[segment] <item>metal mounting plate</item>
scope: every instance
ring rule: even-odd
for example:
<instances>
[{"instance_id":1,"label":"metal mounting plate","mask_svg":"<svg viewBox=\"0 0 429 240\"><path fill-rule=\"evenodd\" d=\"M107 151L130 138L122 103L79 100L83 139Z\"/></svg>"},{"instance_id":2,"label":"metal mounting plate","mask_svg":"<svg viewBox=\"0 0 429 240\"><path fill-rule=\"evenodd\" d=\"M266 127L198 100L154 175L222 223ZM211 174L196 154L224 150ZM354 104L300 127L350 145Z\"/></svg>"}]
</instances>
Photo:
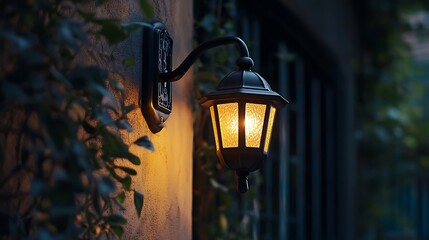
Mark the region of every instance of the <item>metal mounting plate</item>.
<instances>
[{"instance_id":1,"label":"metal mounting plate","mask_svg":"<svg viewBox=\"0 0 429 240\"><path fill-rule=\"evenodd\" d=\"M162 23L157 22L143 26L142 72L141 110L151 131L155 133L159 132L163 128L164 124L172 110L172 82L159 82L159 73L171 72L172 68L172 58L173 42L168 33L165 27Z\"/></svg>"}]
</instances>

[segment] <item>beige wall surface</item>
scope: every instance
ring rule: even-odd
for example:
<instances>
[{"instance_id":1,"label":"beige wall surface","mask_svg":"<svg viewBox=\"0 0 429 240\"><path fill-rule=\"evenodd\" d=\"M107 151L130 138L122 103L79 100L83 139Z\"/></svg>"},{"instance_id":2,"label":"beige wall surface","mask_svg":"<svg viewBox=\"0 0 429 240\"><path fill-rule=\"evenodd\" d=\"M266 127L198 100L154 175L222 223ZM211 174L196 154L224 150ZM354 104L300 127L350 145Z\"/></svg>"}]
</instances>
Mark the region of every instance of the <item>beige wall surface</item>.
<instances>
[{"instance_id":1,"label":"beige wall surface","mask_svg":"<svg viewBox=\"0 0 429 240\"><path fill-rule=\"evenodd\" d=\"M192 106L192 72L190 71L178 82L173 83L173 110L162 131L156 134L151 133L139 108L128 115L133 128L131 133L124 132L123 136L127 142L131 142L144 135L148 135L156 150L152 152L140 147L131 148L132 152L141 158L142 164L136 168L138 175L133 177L133 184L137 190L144 194L144 202L142 216L138 218L134 206L132 193L127 197L125 213L128 221L123 239L192 239L192 163L193 129ZM153 0L154 18L164 23L173 40L173 68L177 67L191 50L192 44L193 21L192 14L192 0L175 1L171 0ZM139 94L141 87L141 64L146 64L141 62L142 42L141 33L135 33L129 41L120 44L114 51L120 58L133 57L136 61L135 66L125 70L126 76L123 81L127 94L126 104L134 104L139 106ZM138 1L110 0L101 14L118 18L125 22L142 20Z\"/></svg>"}]
</instances>

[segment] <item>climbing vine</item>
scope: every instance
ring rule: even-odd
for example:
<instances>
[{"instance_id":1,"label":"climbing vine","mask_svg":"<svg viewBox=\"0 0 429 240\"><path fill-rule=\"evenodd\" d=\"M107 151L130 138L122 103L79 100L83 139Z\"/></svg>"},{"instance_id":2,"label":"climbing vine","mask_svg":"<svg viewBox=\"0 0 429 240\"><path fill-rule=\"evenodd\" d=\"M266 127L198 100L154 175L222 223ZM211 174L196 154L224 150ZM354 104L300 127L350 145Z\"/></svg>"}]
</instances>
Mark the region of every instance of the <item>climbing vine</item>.
<instances>
[{"instance_id":1,"label":"climbing vine","mask_svg":"<svg viewBox=\"0 0 429 240\"><path fill-rule=\"evenodd\" d=\"M105 1L58 0L19 1L5 0L0 2L0 213L0 238L25 239L94 239L102 236L121 237L127 220L121 213L126 196L132 195L137 215L141 215L144 195L134 189L130 178L138 173L129 165L138 166L141 160L129 150L130 145L121 138L121 132L133 130L126 116L136 107L124 104L125 91L120 78L121 74L113 68L101 67L100 61L116 63L115 56L102 50L101 45L109 47L128 39L134 26L123 27L118 19L99 17L96 13L103 5ZM131 143L150 150L154 150L147 136L142 136ZM151 9L145 0L141 0L140 4L145 15L151 15ZM123 63L130 67L133 61L129 59Z\"/></svg>"}]
</instances>

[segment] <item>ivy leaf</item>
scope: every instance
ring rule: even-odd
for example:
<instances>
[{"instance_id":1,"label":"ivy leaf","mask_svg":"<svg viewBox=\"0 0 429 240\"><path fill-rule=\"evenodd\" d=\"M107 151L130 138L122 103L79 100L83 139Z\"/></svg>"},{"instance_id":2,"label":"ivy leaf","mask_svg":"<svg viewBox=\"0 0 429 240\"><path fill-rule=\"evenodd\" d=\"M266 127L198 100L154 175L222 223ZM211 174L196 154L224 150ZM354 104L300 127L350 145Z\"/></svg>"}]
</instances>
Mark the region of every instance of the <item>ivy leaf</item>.
<instances>
[{"instance_id":1,"label":"ivy leaf","mask_svg":"<svg viewBox=\"0 0 429 240\"><path fill-rule=\"evenodd\" d=\"M135 176L133 175L137 175L137 173L134 169L126 167L120 166L116 167L122 170L130 175Z\"/></svg>"},{"instance_id":2,"label":"ivy leaf","mask_svg":"<svg viewBox=\"0 0 429 240\"><path fill-rule=\"evenodd\" d=\"M153 18L154 12L153 14L153 9L152 7L147 0L140 0L139 3L140 3L140 7L144 14L146 18L151 19Z\"/></svg>"},{"instance_id":3,"label":"ivy leaf","mask_svg":"<svg viewBox=\"0 0 429 240\"><path fill-rule=\"evenodd\" d=\"M67 78L70 82L76 89L81 90L89 88L96 92L100 90L98 86L93 85L100 85L105 88L105 81L108 76L108 72L107 71L96 66L89 66L85 67L81 66L76 66L78 67L73 68L67 76ZM101 94L104 94L104 90L101 90Z\"/></svg>"},{"instance_id":4,"label":"ivy leaf","mask_svg":"<svg viewBox=\"0 0 429 240\"><path fill-rule=\"evenodd\" d=\"M125 112L128 113L137 108L136 107L134 104L130 104L132 105L125 106L124 109Z\"/></svg>"},{"instance_id":5,"label":"ivy leaf","mask_svg":"<svg viewBox=\"0 0 429 240\"><path fill-rule=\"evenodd\" d=\"M75 50L78 50L78 46L75 38L73 35L72 26L69 21L64 20L59 22L58 31L59 35L63 41L67 43L69 46Z\"/></svg>"},{"instance_id":6,"label":"ivy leaf","mask_svg":"<svg viewBox=\"0 0 429 240\"><path fill-rule=\"evenodd\" d=\"M108 99L113 103L117 102L116 101L115 97L108 91L106 87L100 84L94 83L89 83L88 86L88 88L94 91L99 93L102 96Z\"/></svg>"},{"instance_id":7,"label":"ivy leaf","mask_svg":"<svg viewBox=\"0 0 429 240\"><path fill-rule=\"evenodd\" d=\"M100 29L99 34L104 36L110 45L113 45L118 43L126 39L128 36L123 30L120 26L117 21L109 19L110 20L102 20L98 19L100 20L93 21L97 23L101 26L101 31Z\"/></svg>"},{"instance_id":8,"label":"ivy leaf","mask_svg":"<svg viewBox=\"0 0 429 240\"><path fill-rule=\"evenodd\" d=\"M131 175L127 175L122 179L119 181L121 182L124 189L128 191L132 190L130 189L132 180L130 176Z\"/></svg>"},{"instance_id":9,"label":"ivy leaf","mask_svg":"<svg viewBox=\"0 0 429 240\"><path fill-rule=\"evenodd\" d=\"M134 58L125 58L123 62L126 67L130 67L134 66L136 62Z\"/></svg>"},{"instance_id":10,"label":"ivy leaf","mask_svg":"<svg viewBox=\"0 0 429 240\"><path fill-rule=\"evenodd\" d=\"M124 157L127 159L133 164L136 165L140 165L141 162L139 157L136 156L130 153L129 153Z\"/></svg>"},{"instance_id":11,"label":"ivy leaf","mask_svg":"<svg viewBox=\"0 0 429 240\"><path fill-rule=\"evenodd\" d=\"M99 121L100 119L100 122L106 126L108 126L114 124L114 122L111 116L112 115L110 115L105 112L98 112L100 113L96 113L96 116Z\"/></svg>"},{"instance_id":12,"label":"ivy leaf","mask_svg":"<svg viewBox=\"0 0 429 240\"><path fill-rule=\"evenodd\" d=\"M121 202L119 203L124 203L125 199L125 192L123 192L119 193L116 197L117 201Z\"/></svg>"},{"instance_id":13,"label":"ivy leaf","mask_svg":"<svg viewBox=\"0 0 429 240\"><path fill-rule=\"evenodd\" d=\"M109 132L109 131L105 129L102 131L102 135L104 142L103 144L104 148L104 154L107 156L117 158L123 158L127 159L132 163L135 165L139 165L141 162L139 158L133 154L129 152L126 145L125 144L119 137Z\"/></svg>"},{"instance_id":14,"label":"ivy leaf","mask_svg":"<svg viewBox=\"0 0 429 240\"><path fill-rule=\"evenodd\" d=\"M111 225L125 225L127 223L127 219L123 216L119 214L113 214L109 216L104 220L107 222Z\"/></svg>"},{"instance_id":15,"label":"ivy leaf","mask_svg":"<svg viewBox=\"0 0 429 240\"><path fill-rule=\"evenodd\" d=\"M96 128L92 126L86 121L86 120L82 122L82 126L87 133L92 135L93 133L94 135L95 131Z\"/></svg>"},{"instance_id":16,"label":"ivy leaf","mask_svg":"<svg viewBox=\"0 0 429 240\"><path fill-rule=\"evenodd\" d=\"M124 86L120 81L116 79L112 79L110 82L111 85L114 89L122 92L125 91L125 87Z\"/></svg>"},{"instance_id":17,"label":"ivy leaf","mask_svg":"<svg viewBox=\"0 0 429 240\"><path fill-rule=\"evenodd\" d=\"M144 198L143 194L137 191L134 191L134 204L139 218L140 218L142 210L144 199Z\"/></svg>"},{"instance_id":18,"label":"ivy leaf","mask_svg":"<svg viewBox=\"0 0 429 240\"><path fill-rule=\"evenodd\" d=\"M111 176L119 182L120 182L124 179L116 173L112 168L109 168L109 173L110 171Z\"/></svg>"},{"instance_id":19,"label":"ivy leaf","mask_svg":"<svg viewBox=\"0 0 429 240\"><path fill-rule=\"evenodd\" d=\"M124 129L128 131L128 132L132 132L132 127L126 120L122 120L118 122L117 125L119 129Z\"/></svg>"},{"instance_id":20,"label":"ivy leaf","mask_svg":"<svg viewBox=\"0 0 429 240\"><path fill-rule=\"evenodd\" d=\"M143 147L151 151L154 151L155 150L153 145L151 141L149 140L148 135L147 137L146 135L136 140L134 143L135 144L139 146Z\"/></svg>"},{"instance_id":21,"label":"ivy leaf","mask_svg":"<svg viewBox=\"0 0 429 240\"><path fill-rule=\"evenodd\" d=\"M113 225L111 227L110 225L110 229L115 233L116 236L117 234L118 238L121 238L123 236L124 230L122 226Z\"/></svg>"}]
</instances>

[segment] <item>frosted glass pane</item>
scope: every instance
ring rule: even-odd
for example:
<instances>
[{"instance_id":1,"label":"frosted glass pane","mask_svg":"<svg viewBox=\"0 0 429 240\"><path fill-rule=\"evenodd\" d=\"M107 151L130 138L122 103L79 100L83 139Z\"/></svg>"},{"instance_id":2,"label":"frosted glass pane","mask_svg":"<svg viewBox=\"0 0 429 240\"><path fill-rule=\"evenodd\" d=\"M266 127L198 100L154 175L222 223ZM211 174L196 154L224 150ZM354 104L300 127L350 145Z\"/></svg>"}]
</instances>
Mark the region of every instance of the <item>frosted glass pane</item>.
<instances>
[{"instance_id":1,"label":"frosted glass pane","mask_svg":"<svg viewBox=\"0 0 429 240\"><path fill-rule=\"evenodd\" d=\"M216 122L214 111L214 107L212 106L211 105L210 110L211 116L213 127L215 142L216 146L216 150L219 150L219 143L218 132Z\"/></svg>"},{"instance_id":2,"label":"frosted glass pane","mask_svg":"<svg viewBox=\"0 0 429 240\"><path fill-rule=\"evenodd\" d=\"M273 126L274 119L276 111L276 109L275 108L271 106L269 119L268 121L268 125L266 138L264 146L264 151L267 152L268 152L269 145L271 137L272 130Z\"/></svg>"},{"instance_id":3,"label":"frosted glass pane","mask_svg":"<svg viewBox=\"0 0 429 240\"><path fill-rule=\"evenodd\" d=\"M264 122L264 118L266 107L266 105L260 104L246 103L245 112L245 141L246 147L250 147L259 148L260 146L261 139Z\"/></svg>"},{"instance_id":4,"label":"frosted glass pane","mask_svg":"<svg viewBox=\"0 0 429 240\"><path fill-rule=\"evenodd\" d=\"M229 148L238 147L238 103L228 103L226 104L221 104L217 105L221 135L222 142L223 148Z\"/></svg>"}]
</instances>

